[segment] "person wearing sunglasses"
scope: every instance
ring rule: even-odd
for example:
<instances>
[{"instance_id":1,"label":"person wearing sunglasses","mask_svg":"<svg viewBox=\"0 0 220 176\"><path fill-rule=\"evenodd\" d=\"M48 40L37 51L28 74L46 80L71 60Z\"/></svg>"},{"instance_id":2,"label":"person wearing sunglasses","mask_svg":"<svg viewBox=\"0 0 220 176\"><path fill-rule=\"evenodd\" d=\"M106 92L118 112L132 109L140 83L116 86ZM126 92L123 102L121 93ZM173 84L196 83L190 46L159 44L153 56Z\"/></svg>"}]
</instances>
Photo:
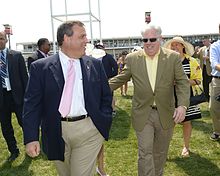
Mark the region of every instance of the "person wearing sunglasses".
<instances>
[{"instance_id":1,"label":"person wearing sunglasses","mask_svg":"<svg viewBox=\"0 0 220 176\"><path fill-rule=\"evenodd\" d=\"M175 123L180 123L184 120L187 107L188 107L190 94L188 81L182 66L179 54L171 50L161 47L162 39L162 32L161 27L149 24L141 32L143 44L143 49L131 53L126 56L126 63L121 73L115 77L111 78L109 82L111 89L114 90L120 87L131 78L134 88L132 103L132 124L136 133L138 144L138 175L152 176L153 175L162 176L164 167L166 160L169 146L172 136ZM175 109L174 86L174 82L175 82L177 89L178 106Z\"/></svg>"}]
</instances>

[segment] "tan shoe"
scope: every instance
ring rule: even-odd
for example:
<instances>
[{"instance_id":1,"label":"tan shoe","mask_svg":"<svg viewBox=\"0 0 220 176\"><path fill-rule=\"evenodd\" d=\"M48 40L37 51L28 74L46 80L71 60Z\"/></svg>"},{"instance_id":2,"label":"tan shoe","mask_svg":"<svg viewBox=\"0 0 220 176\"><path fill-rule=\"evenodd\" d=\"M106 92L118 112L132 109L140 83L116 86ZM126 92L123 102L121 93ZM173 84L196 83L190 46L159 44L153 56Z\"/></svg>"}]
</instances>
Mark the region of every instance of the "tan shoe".
<instances>
[{"instance_id":1,"label":"tan shoe","mask_svg":"<svg viewBox=\"0 0 220 176\"><path fill-rule=\"evenodd\" d=\"M109 175L101 173L101 172L97 166L96 171L99 176L109 176Z\"/></svg>"},{"instance_id":2,"label":"tan shoe","mask_svg":"<svg viewBox=\"0 0 220 176\"><path fill-rule=\"evenodd\" d=\"M181 156L185 158L186 157L190 157L190 150L188 148L184 147L182 151Z\"/></svg>"}]
</instances>

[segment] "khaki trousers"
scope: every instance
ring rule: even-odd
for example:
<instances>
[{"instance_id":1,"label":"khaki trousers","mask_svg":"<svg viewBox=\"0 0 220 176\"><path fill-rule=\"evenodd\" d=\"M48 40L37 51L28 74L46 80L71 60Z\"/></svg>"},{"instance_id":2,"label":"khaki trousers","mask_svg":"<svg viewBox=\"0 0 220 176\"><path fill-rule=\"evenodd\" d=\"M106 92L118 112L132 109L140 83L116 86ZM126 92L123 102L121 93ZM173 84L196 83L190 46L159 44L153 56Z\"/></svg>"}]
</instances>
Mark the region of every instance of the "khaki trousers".
<instances>
[{"instance_id":1,"label":"khaki trousers","mask_svg":"<svg viewBox=\"0 0 220 176\"><path fill-rule=\"evenodd\" d=\"M97 156L100 150L103 143L104 139L97 129L96 128L92 121L90 117L81 120L73 122L62 122L62 136L65 142L65 158L64 162L60 161L54 161L56 168L58 172L59 176L93 176L95 172L95 168Z\"/></svg>"},{"instance_id":2,"label":"khaki trousers","mask_svg":"<svg viewBox=\"0 0 220 176\"><path fill-rule=\"evenodd\" d=\"M213 132L215 132L219 134L220 134L220 102L215 100L215 97L219 95L220 93L220 79L214 78L214 77L212 78L210 96L210 101L209 105L211 117L212 117L213 125Z\"/></svg>"},{"instance_id":3,"label":"khaki trousers","mask_svg":"<svg viewBox=\"0 0 220 176\"><path fill-rule=\"evenodd\" d=\"M173 128L172 128L165 130L162 127L159 119L159 115L157 110L152 109L149 115L150 116L147 122L147 123L142 131L136 131L136 133L138 141L138 176L162 176L163 174L163 170L166 160L169 146L172 136L173 132Z\"/></svg>"}]
</instances>

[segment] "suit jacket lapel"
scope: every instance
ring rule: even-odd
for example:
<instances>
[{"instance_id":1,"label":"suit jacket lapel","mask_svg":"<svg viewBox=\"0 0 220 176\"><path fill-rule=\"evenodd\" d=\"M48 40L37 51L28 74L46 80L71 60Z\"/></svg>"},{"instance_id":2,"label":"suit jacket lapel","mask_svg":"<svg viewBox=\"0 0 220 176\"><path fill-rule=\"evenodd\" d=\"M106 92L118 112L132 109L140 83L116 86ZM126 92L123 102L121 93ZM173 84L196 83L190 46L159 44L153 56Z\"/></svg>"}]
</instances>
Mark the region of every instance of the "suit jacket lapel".
<instances>
[{"instance_id":1,"label":"suit jacket lapel","mask_svg":"<svg viewBox=\"0 0 220 176\"><path fill-rule=\"evenodd\" d=\"M63 87L65 82L63 73L59 57L59 55L57 54L52 57L54 57L53 61L54 61L50 66L49 68L53 74L54 78L56 81L61 92L63 89ZM82 72L83 84L84 93L84 97L86 97L88 91L85 89L88 89L88 81L91 70L91 63L88 59L84 58L83 60L81 57L80 62Z\"/></svg>"},{"instance_id":2,"label":"suit jacket lapel","mask_svg":"<svg viewBox=\"0 0 220 176\"><path fill-rule=\"evenodd\" d=\"M54 57L53 60L54 62L50 65L49 69L50 67L51 72L52 72L55 79L58 85L60 91L64 90L63 89L64 83L64 78L62 69L59 57L59 55L57 54L52 57Z\"/></svg>"},{"instance_id":3,"label":"suit jacket lapel","mask_svg":"<svg viewBox=\"0 0 220 176\"><path fill-rule=\"evenodd\" d=\"M144 50L140 50L142 51L139 55L139 59L141 59L140 64L137 65L140 67L140 68L136 68L141 71L143 70L143 74L142 72L144 78L142 79L146 80L146 87L149 87L152 91L153 92L150 82L147 68L145 55L144 54ZM141 69L142 66L144 68Z\"/></svg>"},{"instance_id":4,"label":"suit jacket lapel","mask_svg":"<svg viewBox=\"0 0 220 176\"><path fill-rule=\"evenodd\" d=\"M45 58L45 54L44 56L38 49L37 51L38 55L37 53L38 58L36 59Z\"/></svg>"},{"instance_id":5,"label":"suit jacket lapel","mask_svg":"<svg viewBox=\"0 0 220 176\"><path fill-rule=\"evenodd\" d=\"M89 77L91 76L89 76L91 72L91 60L90 62L88 58L87 60L87 56L82 57L84 58L80 58L80 62L82 73L83 86L84 94L84 98L86 99L88 91L87 88L88 90L88 85Z\"/></svg>"},{"instance_id":6,"label":"suit jacket lapel","mask_svg":"<svg viewBox=\"0 0 220 176\"><path fill-rule=\"evenodd\" d=\"M155 87L156 88L158 84L159 86L159 82L163 73L164 73L164 68L165 70L166 66L167 61L166 63L167 60L164 53L162 49L161 48L160 53L158 59L157 73Z\"/></svg>"},{"instance_id":7,"label":"suit jacket lapel","mask_svg":"<svg viewBox=\"0 0 220 176\"><path fill-rule=\"evenodd\" d=\"M8 68L8 70L9 76L12 70L13 60L13 56L11 52L11 50L7 50L6 53L6 60Z\"/></svg>"}]
</instances>

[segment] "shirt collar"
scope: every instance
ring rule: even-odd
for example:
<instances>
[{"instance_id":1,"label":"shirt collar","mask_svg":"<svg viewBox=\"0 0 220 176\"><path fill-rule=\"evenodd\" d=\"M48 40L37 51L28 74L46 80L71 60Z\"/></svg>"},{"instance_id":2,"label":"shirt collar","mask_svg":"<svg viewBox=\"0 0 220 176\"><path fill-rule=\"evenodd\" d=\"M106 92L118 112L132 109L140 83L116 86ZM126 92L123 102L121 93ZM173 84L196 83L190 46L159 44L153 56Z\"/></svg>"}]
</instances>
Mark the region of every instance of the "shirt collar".
<instances>
[{"instance_id":1,"label":"shirt collar","mask_svg":"<svg viewBox=\"0 0 220 176\"><path fill-rule=\"evenodd\" d=\"M39 50L38 51L45 57L47 57L47 53L46 55L43 51Z\"/></svg>"},{"instance_id":2,"label":"shirt collar","mask_svg":"<svg viewBox=\"0 0 220 176\"><path fill-rule=\"evenodd\" d=\"M151 59L145 52L143 49L143 53L146 59ZM160 49L155 55L153 58L158 58L158 57L160 53Z\"/></svg>"},{"instance_id":3,"label":"shirt collar","mask_svg":"<svg viewBox=\"0 0 220 176\"><path fill-rule=\"evenodd\" d=\"M68 61L73 59L74 58L71 58L69 57L60 50L59 49L59 53L60 61L66 65L68 64ZM81 61L79 59L75 59L74 60L75 64L77 61L77 63Z\"/></svg>"},{"instance_id":4,"label":"shirt collar","mask_svg":"<svg viewBox=\"0 0 220 176\"><path fill-rule=\"evenodd\" d=\"M7 52L7 48L4 48L4 49L0 51L0 52L4 51L3 52L5 56Z\"/></svg>"}]
</instances>

